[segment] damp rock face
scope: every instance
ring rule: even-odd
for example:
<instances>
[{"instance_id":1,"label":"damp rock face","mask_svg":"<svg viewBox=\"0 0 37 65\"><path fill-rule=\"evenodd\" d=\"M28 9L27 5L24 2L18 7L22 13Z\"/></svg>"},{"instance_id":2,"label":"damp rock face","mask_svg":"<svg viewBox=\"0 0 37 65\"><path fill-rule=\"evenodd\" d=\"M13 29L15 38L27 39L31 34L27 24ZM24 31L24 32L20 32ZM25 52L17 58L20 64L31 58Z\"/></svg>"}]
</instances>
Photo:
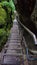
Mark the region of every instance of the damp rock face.
<instances>
[{"instance_id":1,"label":"damp rock face","mask_svg":"<svg viewBox=\"0 0 37 65\"><path fill-rule=\"evenodd\" d=\"M37 7L35 8L35 6L37 6L37 1L36 0L14 0L15 1L16 10L17 10L19 16L20 21L23 25L26 26L30 31L33 32L36 36L37 37L37 24L36 24L37 22L34 21L31 19L31 16L34 11L34 8L36 9ZM33 39L30 36L28 36L29 35L29 33L27 33L27 31L26 32L24 31L24 36L27 36L25 39L26 39L27 44L28 48L32 49L37 50L37 46L35 44L33 44L34 42L33 42ZM27 33L27 34L26 33Z\"/></svg>"},{"instance_id":2,"label":"damp rock face","mask_svg":"<svg viewBox=\"0 0 37 65\"><path fill-rule=\"evenodd\" d=\"M16 8L18 12L19 13L25 16L30 16L32 13L33 12L36 0L14 0L15 2ZM19 8L19 6L20 6L20 7Z\"/></svg>"},{"instance_id":3,"label":"damp rock face","mask_svg":"<svg viewBox=\"0 0 37 65\"><path fill-rule=\"evenodd\" d=\"M35 0L14 0L16 8L17 11L19 16L20 22L22 22L27 28L33 32L36 36L37 38L37 26L36 28L37 24L36 25L37 22L33 21L32 22L31 16L34 11L35 5L37 6L36 3L37 1Z\"/></svg>"}]
</instances>

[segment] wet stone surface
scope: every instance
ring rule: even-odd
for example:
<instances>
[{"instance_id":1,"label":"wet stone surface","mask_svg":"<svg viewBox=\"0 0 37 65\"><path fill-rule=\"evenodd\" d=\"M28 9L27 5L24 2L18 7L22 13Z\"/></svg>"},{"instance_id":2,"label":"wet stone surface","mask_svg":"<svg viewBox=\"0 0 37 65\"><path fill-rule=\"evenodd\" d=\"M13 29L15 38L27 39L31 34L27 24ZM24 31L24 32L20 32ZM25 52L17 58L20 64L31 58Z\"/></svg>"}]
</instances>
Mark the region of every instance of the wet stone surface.
<instances>
[{"instance_id":1,"label":"wet stone surface","mask_svg":"<svg viewBox=\"0 0 37 65\"><path fill-rule=\"evenodd\" d=\"M8 47L5 46L4 50L5 49L5 51L3 55L3 59L2 59L2 65L24 65L23 53L22 53L22 47L21 47L21 36L19 35L18 25L17 25L17 22L15 22L13 23L13 27L11 28L11 33L10 36L9 36L8 41L7 41ZM6 49L7 48L7 49Z\"/></svg>"}]
</instances>

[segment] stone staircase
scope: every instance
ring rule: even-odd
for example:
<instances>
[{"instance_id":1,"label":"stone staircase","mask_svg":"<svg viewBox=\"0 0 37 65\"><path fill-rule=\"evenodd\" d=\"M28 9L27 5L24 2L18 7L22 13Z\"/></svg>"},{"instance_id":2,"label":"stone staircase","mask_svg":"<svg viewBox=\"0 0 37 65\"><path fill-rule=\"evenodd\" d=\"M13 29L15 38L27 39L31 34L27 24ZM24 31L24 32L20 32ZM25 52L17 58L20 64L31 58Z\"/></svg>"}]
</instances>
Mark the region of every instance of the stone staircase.
<instances>
[{"instance_id":1,"label":"stone staircase","mask_svg":"<svg viewBox=\"0 0 37 65\"><path fill-rule=\"evenodd\" d=\"M22 39L20 34L19 33L18 25L17 21L14 20L13 25L13 27L11 29L11 33L5 46L4 47L3 51L2 52L2 58L1 65L24 65L24 57L23 50L21 44L21 39Z\"/></svg>"}]
</instances>

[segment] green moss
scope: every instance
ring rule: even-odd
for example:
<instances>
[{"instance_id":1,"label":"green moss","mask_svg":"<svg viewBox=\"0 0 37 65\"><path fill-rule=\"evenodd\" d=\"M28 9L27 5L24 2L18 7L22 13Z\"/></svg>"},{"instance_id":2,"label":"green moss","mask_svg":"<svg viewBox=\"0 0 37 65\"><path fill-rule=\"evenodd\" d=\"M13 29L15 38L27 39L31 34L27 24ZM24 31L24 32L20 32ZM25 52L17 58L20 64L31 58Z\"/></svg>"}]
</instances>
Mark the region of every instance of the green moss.
<instances>
[{"instance_id":1,"label":"green moss","mask_svg":"<svg viewBox=\"0 0 37 65\"><path fill-rule=\"evenodd\" d=\"M6 22L0 15L0 25L4 25Z\"/></svg>"},{"instance_id":2,"label":"green moss","mask_svg":"<svg viewBox=\"0 0 37 65\"><path fill-rule=\"evenodd\" d=\"M3 47L7 40L10 33L10 30L13 24L12 20L12 16L10 7L6 7L7 9L7 10L3 7L1 6L1 2L0 5L0 51L1 51ZM4 27L1 27L2 26Z\"/></svg>"},{"instance_id":3,"label":"green moss","mask_svg":"<svg viewBox=\"0 0 37 65\"><path fill-rule=\"evenodd\" d=\"M0 9L0 16L5 19L7 16L7 15L5 11L1 6Z\"/></svg>"},{"instance_id":4,"label":"green moss","mask_svg":"<svg viewBox=\"0 0 37 65\"><path fill-rule=\"evenodd\" d=\"M2 8L1 3L0 5L0 28L4 27L6 24L7 15L5 10Z\"/></svg>"},{"instance_id":5,"label":"green moss","mask_svg":"<svg viewBox=\"0 0 37 65\"><path fill-rule=\"evenodd\" d=\"M5 36L6 32L4 29L0 29L0 37L1 37Z\"/></svg>"},{"instance_id":6,"label":"green moss","mask_svg":"<svg viewBox=\"0 0 37 65\"><path fill-rule=\"evenodd\" d=\"M3 47L5 42L6 42L6 31L4 29L0 29L0 52L2 48Z\"/></svg>"}]
</instances>

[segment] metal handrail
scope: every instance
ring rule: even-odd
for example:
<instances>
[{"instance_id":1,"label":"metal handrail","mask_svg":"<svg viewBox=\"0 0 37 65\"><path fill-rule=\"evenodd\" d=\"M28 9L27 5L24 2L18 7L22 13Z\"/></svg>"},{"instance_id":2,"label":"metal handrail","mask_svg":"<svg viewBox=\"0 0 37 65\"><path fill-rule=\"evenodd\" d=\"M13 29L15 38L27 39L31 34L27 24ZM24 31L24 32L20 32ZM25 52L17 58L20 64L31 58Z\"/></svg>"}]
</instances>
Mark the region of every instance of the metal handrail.
<instances>
[{"instance_id":1,"label":"metal handrail","mask_svg":"<svg viewBox=\"0 0 37 65\"><path fill-rule=\"evenodd\" d=\"M28 60L31 61L37 60L37 56L36 58L32 58L32 55L29 55L28 50L28 48L26 48L26 55Z\"/></svg>"},{"instance_id":2,"label":"metal handrail","mask_svg":"<svg viewBox=\"0 0 37 65\"><path fill-rule=\"evenodd\" d=\"M35 45L37 45L37 42L36 35L32 32L25 26L18 20L18 23L29 33L32 37ZM37 58L32 58L31 54L30 56L28 52L28 47L26 45L26 55L28 60L30 61L37 60ZM30 52L34 53L32 54L37 54L37 53L34 52L36 51L31 50ZM25 38L25 37L24 36L24 38Z\"/></svg>"},{"instance_id":3,"label":"metal handrail","mask_svg":"<svg viewBox=\"0 0 37 65\"><path fill-rule=\"evenodd\" d=\"M18 20L18 21L23 28L33 37L34 43L35 44L37 45L37 42L36 35L32 32L25 26Z\"/></svg>"}]
</instances>

